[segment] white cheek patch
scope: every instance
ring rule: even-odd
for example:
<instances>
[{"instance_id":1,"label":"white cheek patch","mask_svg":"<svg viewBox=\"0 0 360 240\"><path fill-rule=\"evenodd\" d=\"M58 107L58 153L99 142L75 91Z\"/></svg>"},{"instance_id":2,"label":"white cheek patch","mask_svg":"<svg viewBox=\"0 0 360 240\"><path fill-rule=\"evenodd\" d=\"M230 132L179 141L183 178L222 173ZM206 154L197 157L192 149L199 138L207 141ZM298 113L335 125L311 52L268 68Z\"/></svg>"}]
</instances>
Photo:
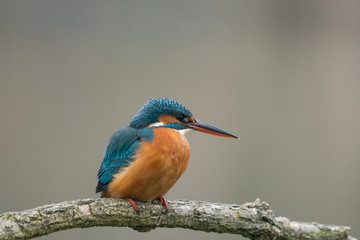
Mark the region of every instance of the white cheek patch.
<instances>
[{"instance_id":1,"label":"white cheek patch","mask_svg":"<svg viewBox=\"0 0 360 240\"><path fill-rule=\"evenodd\" d=\"M156 127L163 126L165 125L161 122L156 122L151 124L147 127Z\"/></svg>"}]
</instances>

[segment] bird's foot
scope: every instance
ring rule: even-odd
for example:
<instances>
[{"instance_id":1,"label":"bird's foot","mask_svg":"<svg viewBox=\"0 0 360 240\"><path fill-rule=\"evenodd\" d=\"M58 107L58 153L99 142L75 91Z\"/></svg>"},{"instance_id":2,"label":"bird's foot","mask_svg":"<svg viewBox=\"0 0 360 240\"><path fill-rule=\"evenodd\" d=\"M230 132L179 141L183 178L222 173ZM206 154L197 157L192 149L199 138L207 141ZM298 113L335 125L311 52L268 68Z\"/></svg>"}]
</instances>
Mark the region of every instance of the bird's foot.
<instances>
[{"instance_id":1,"label":"bird's foot","mask_svg":"<svg viewBox=\"0 0 360 240\"><path fill-rule=\"evenodd\" d=\"M159 200L163 205L166 211L168 211L169 207L167 201L162 197L157 198L159 199Z\"/></svg>"},{"instance_id":2,"label":"bird's foot","mask_svg":"<svg viewBox=\"0 0 360 240\"><path fill-rule=\"evenodd\" d=\"M139 214L139 212L137 204L132 198L126 198L126 200L130 203L137 214Z\"/></svg>"}]
</instances>

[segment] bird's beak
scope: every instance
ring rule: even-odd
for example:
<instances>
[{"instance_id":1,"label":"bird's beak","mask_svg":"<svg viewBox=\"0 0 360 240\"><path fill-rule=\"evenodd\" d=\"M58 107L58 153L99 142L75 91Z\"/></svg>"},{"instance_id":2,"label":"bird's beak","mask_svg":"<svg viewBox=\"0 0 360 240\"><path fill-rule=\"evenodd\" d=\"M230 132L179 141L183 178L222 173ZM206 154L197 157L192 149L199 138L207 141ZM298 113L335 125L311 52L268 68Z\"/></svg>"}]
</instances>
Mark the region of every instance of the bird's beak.
<instances>
[{"instance_id":1,"label":"bird's beak","mask_svg":"<svg viewBox=\"0 0 360 240\"><path fill-rule=\"evenodd\" d=\"M235 139L239 139L238 137L218 128L203 122L198 120L197 120L193 123L187 124L188 127L194 130L210 134L223 137Z\"/></svg>"}]
</instances>

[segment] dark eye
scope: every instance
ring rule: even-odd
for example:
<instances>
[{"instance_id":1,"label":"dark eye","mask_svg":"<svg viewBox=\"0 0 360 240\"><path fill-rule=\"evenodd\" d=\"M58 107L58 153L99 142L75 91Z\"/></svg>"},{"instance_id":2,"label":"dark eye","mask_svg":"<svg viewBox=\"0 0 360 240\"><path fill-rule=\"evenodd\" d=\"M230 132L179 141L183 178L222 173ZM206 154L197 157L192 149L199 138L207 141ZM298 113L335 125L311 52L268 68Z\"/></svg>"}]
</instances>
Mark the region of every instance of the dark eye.
<instances>
[{"instance_id":1,"label":"dark eye","mask_svg":"<svg viewBox=\"0 0 360 240\"><path fill-rule=\"evenodd\" d=\"M181 122L184 122L184 119L187 118L183 115L180 115L176 117L177 120Z\"/></svg>"},{"instance_id":2,"label":"dark eye","mask_svg":"<svg viewBox=\"0 0 360 240\"><path fill-rule=\"evenodd\" d=\"M189 117L184 117L182 121L182 122L186 123L190 123L191 122L191 118Z\"/></svg>"},{"instance_id":3,"label":"dark eye","mask_svg":"<svg viewBox=\"0 0 360 240\"><path fill-rule=\"evenodd\" d=\"M188 123L192 122L192 118L187 116L181 115L182 116L178 116L177 119L179 121L183 123Z\"/></svg>"}]
</instances>

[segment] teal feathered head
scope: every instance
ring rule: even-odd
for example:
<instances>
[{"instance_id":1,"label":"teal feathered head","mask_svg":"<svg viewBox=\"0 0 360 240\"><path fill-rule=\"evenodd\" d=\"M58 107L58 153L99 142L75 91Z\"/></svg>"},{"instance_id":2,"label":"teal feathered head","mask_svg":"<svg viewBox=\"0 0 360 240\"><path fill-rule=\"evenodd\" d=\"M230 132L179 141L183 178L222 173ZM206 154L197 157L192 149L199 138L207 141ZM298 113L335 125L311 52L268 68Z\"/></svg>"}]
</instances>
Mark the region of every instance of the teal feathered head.
<instances>
[{"instance_id":1,"label":"teal feathered head","mask_svg":"<svg viewBox=\"0 0 360 240\"><path fill-rule=\"evenodd\" d=\"M133 118L130 122L130 126L134 128L139 129L147 127L152 124L159 122L159 117L166 115L176 118L179 122L183 122L187 120L192 118L192 113L181 103L173 99L169 98L153 98L148 100Z\"/></svg>"}]
</instances>

